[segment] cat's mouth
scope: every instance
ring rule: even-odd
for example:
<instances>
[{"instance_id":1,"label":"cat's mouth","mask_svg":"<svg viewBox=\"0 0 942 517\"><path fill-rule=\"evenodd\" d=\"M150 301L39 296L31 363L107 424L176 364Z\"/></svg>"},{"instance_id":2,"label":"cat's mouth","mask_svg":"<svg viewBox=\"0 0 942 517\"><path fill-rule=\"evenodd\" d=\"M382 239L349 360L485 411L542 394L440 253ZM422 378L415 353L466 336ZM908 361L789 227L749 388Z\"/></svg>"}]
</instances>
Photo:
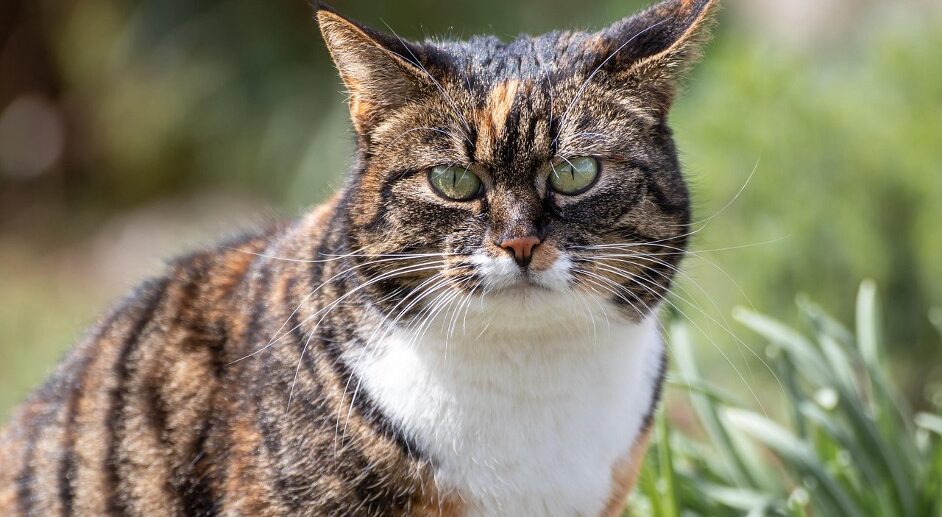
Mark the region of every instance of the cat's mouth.
<instances>
[{"instance_id":1,"label":"cat's mouth","mask_svg":"<svg viewBox=\"0 0 942 517\"><path fill-rule=\"evenodd\" d=\"M520 267L511 259L503 257L497 258L480 256L475 258L485 288L488 293L498 294L525 294L565 290L572 280L571 265L570 259L564 255L560 255L544 268L538 269L531 267Z\"/></svg>"}]
</instances>

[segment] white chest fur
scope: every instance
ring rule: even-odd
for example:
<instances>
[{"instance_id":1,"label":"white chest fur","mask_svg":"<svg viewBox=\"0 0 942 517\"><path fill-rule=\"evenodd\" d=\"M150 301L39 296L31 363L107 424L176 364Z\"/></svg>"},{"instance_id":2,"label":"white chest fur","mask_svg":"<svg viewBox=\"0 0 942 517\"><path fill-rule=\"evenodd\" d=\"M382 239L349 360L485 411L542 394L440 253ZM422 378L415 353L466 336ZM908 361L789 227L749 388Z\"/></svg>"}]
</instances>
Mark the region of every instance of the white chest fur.
<instances>
[{"instance_id":1,"label":"white chest fur","mask_svg":"<svg viewBox=\"0 0 942 517\"><path fill-rule=\"evenodd\" d=\"M612 491L612 468L630 450L653 399L662 359L662 345L654 316L639 325L596 313L594 322L585 313L599 304L588 297L567 296L552 307L525 300L484 301L454 327L434 325L420 338L399 329L377 341L375 352L351 359L369 397L435 461L438 488L458 494L472 515L599 515Z\"/></svg>"}]
</instances>

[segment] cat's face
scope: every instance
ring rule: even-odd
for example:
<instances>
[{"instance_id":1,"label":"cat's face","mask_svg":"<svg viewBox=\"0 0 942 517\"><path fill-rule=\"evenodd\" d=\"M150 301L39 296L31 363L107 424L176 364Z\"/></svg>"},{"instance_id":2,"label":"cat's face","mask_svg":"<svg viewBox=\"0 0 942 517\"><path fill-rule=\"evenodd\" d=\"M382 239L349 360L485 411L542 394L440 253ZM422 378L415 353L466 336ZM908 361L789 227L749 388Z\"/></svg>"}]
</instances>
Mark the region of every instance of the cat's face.
<instances>
[{"instance_id":1,"label":"cat's face","mask_svg":"<svg viewBox=\"0 0 942 517\"><path fill-rule=\"evenodd\" d=\"M411 43L363 28L325 9L318 13L321 29L351 95L350 109L358 137L358 162L341 208L349 215L349 244L367 260L409 258L408 269L396 274L404 262L393 259L367 267L375 275L390 274L387 290L415 291L434 288L465 292L487 292L489 296L538 296L549 291L595 293L622 307L630 317L643 317L663 298L686 245L690 213L688 196L666 119L679 71L695 57L712 1L673 0L598 32L558 32L502 43L494 38L477 38L464 42Z\"/></svg>"}]
</instances>

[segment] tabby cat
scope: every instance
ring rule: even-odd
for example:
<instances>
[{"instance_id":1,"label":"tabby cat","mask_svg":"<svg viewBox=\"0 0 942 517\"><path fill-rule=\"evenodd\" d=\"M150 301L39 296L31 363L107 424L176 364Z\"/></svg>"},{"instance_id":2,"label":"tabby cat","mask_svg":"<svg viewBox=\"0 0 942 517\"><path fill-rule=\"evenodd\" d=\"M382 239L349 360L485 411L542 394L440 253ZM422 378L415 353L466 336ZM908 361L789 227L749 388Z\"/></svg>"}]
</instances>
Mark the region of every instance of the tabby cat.
<instances>
[{"instance_id":1,"label":"tabby cat","mask_svg":"<svg viewBox=\"0 0 942 517\"><path fill-rule=\"evenodd\" d=\"M663 380L665 357L656 315L687 245L690 205L667 119L679 76L697 58L715 0L669 0L598 32L557 32L505 42L492 37L415 43L363 27L320 5L315 16L347 90L357 145L355 165L340 193L302 218L171 262L165 274L142 285L71 352L48 382L17 411L0 438L0 515L617 515L637 476Z\"/></svg>"}]
</instances>

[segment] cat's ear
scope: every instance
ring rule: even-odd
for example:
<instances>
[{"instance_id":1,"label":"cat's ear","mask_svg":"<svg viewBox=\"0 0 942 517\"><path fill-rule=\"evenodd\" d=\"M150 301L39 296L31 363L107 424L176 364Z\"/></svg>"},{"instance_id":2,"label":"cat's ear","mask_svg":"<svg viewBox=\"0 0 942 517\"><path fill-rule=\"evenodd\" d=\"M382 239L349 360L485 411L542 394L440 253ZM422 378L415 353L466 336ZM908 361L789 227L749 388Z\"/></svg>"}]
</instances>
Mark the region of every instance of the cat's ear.
<instances>
[{"instance_id":1,"label":"cat's ear","mask_svg":"<svg viewBox=\"0 0 942 517\"><path fill-rule=\"evenodd\" d=\"M709 39L713 16L717 8L718 0L666 0L636 15L620 21L596 34L589 43L595 52L599 70L605 72L611 80L642 94L654 109L665 112L671 107L676 91L677 83L681 77L700 57L702 48Z\"/></svg>"},{"instance_id":2,"label":"cat's ear","mask_svg":"<svg viewBox=\"0 0 942 517\"><path fill-rule=\"evenodd\" d=\"M359 134L366 134L378 122L394 110L426 93L433 84L418 59L418 49L400 38L379 33L345 18L326 6L319 5L315 8L318 23L327 47L349 95L349 107L354 127Z\"/></svg>"}]
</instances>

